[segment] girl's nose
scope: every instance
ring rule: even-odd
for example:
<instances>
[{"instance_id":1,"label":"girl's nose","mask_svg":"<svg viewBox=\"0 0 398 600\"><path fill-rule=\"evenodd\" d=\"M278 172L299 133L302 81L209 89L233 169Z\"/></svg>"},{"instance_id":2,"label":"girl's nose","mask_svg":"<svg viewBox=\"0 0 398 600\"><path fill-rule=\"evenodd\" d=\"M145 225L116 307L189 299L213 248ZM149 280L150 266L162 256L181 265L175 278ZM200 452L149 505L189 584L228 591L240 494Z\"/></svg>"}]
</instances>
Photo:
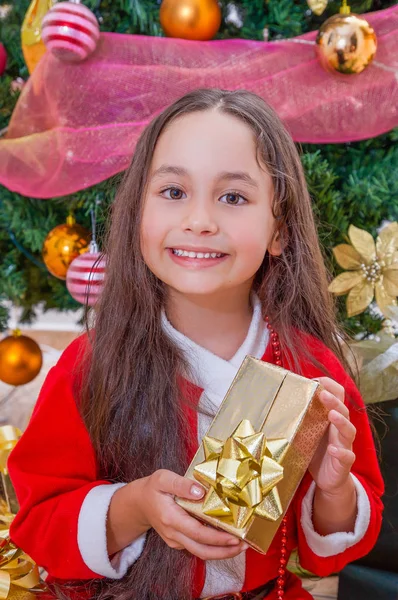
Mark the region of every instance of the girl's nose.
<instances>
[{"instance_id":1,"label":"girl's nose","mask_svg":"<svg viewBox=\"0 0 398 600\"><path fill-rule=\"evenodd\" d=\"M187 209L182 221L182 227L184 231L191 232L197 235L208 235L217 233L218 227L213 212L210 207L203 202L197 202L193 201L188 204Z\"/></svg>"}]
</instances>

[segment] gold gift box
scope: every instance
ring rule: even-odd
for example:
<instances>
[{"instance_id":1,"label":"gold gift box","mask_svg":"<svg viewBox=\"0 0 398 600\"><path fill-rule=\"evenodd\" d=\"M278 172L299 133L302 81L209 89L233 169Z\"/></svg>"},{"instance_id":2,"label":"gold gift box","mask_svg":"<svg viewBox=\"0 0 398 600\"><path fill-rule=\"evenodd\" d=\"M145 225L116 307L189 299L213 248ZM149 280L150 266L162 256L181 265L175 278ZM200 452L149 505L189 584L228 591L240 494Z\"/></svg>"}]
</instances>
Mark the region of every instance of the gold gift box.
<instances>
[{"instance_id":1,"label":"gold gift box","mask_svg":"<svg viewBox=\"0 0 398 600\"><path fill-rule=\"evenodd\" d=\"M244 525L236 525L238 519L211 516L203 511L209 507L209 497L214 491L210 484L205 484L209 491L204 500L199 502L176 498L176 502L191 514L214 527L222 529L244 540L253 548L261 553L266 553L313 456L316 449L328 426L327 412L318 397L322 387L317 381L308 379L281 368L247 356L243 362L187 472L185 477L205 482L198 475L201 471L206 474L215 456L209 448L220 441L223 447L231 447L231 440L236 435L241 435L245 428L244 424L250 423L255 431L263 433L268 445L267 455L283 467L283 478L279 479L271 491L264 495L270 507L277 499L278 511L271 509L267 518L267 511L254 512ZM241 443L246 437L232 440L239 453L247 450ZM222 461L218 461L217 473L223 478L226 471L225 467L219 468ZM229 490L225 489L227 505L231 506L228 499ZM262 482L262 471L255 476ZM227 480L228 485L234 486Z\"/></svg>"}]
</instances>

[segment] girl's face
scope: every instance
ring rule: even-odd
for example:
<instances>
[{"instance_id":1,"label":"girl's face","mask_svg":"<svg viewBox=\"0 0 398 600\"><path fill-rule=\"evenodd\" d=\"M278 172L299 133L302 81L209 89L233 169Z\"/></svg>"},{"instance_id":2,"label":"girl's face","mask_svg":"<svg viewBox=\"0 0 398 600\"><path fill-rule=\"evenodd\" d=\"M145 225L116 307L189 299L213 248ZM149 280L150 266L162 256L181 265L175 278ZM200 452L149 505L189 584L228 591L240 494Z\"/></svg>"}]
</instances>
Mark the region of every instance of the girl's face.
<instances>
[{"instance_id":1,"label":"girl's face","mask_svg":"<svg viewBox=\"0 0 398 600\"><path fill-rule=\"evenodd\" d=\"M174 291L186 295L216 295L222 292L249 292L255 275L262 263L267 249L275 255L281 252L279 242L274 240L275 222L271 208L273 189L271 177L257 162L254 136L250 128L238 119L215 110L188 114L179 118L167 127L157 142L150 170L142 220L141 244L144 260L152 272Z\"/></svg>"}]
</instances>

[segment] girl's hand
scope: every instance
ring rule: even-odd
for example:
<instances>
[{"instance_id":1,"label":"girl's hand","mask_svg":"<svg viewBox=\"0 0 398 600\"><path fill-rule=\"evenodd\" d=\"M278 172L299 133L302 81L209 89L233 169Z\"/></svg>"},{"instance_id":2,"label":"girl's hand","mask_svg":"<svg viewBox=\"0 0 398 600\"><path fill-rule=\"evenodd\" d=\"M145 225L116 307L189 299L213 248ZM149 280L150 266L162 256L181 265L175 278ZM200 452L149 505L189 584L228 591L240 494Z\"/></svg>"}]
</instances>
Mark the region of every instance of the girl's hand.
<instances>
[{"instance_id":1,"label":"girl's hand","mask_svg":"<svg viewBox=\"0 0 398 600\"><path fill-rule=\"evenodd\" d=\"M200 500L204 495L206 491L201 485L167 470L158 470L146 479L142 491L142 502L141 511L148 525L156 530L169 547L177 549L184 549L203 560L225 559L234 557L247 549L248 545L232 535L203 524L175 503L173 496L191 500Z\"/></svg>"},{"instance_id":2,"label":"girl's hand","mask_svg":"<svg viewBox=\"0 0 398 600\"><path fill-rule=\"evenodd\" d=\"M317 379L325 389L320 393L320 399L329 412L328 417L330 425L314 456L310 465L309 470L318 488L327 494L336 494L347 484L351 468L355 460L355 455L352 448L356 433L356 429L349 419L349 411L344 402L345 391L343 387L328 377L322 377Z\"/></svg>"}]
</instances>

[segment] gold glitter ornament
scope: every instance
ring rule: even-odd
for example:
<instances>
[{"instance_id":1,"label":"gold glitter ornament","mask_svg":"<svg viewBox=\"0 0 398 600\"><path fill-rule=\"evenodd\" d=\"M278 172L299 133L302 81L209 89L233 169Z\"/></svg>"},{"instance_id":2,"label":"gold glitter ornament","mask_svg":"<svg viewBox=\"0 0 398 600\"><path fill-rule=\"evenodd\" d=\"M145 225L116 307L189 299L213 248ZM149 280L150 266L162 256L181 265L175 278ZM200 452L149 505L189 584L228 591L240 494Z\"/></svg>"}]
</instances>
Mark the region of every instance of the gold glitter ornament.
<instances>
[{"instance_id":1,"label":"gold glitter ornament","mask_svg":"<svg viewBox=\"0 0 398 600\"><path fill-rule=\"evenodd\" d=\"M326 20L319 30L316 40L317 54L321 64L327 71L345 74L359 74L371 63L376 52L377 44L377 38L374 30L366 20L360 16L349 12L350 8L345 1L340 9L340 13Z\"/></svg>"},{"instance_id":2,"label":"gold glitter ornament","mask_svg":"<svg viewBox=\"0 0 398 600\"><path fill-rule=\"evenodd\" d=\"M163 0L160 9L159 19L163 30L168 37L172 37L191 40L199 40L203 41L212 39L219 29L221 22L221 10L217 0Z\"/></svg>"},{"instance_id":3,"label":"gold glitter ornament","mask_svg":"<svg viewBox=\"0 0 398 600\"><path fill-rule=\"evenodd\" d=\"M60 279L65 280L68 268L74 259L78 256L88 251L91 235L89 231L77 223L72 215L68 215L66 224L57 225L47 236L43 245L42 254L45 265L51 274Z\"/></svg>"},{"instance_id":4,"label":"gold glitter ornament","mask_svg":"<svg viewBox=\"0 0 398 600\"><path fill-rule=\"evenodd\" d=\"M27 336L21 334L20 330L15 330L12 335L8 336L0 341L0 380L10 385L17 386L23 385L31 381L37 376L41 369L42 365L42 353L40 347L34 340Z\"/></svg>"},{"instance_id":5,"label":"gold glitter ornament","mask_svg":"<svg viewBox=\"0 0 398 600\"><path fill-rule=\"evenodd\" d=\"M398 222L392 222L381 231L375 243L370 233L350 225L348 235L352 245L344 244L336 246L333 250L337 263L343 268L347 270L336 277L329 286L328 290L336 295L343 295L348 293L347 302L347 316L354 316L363 312L369 305L374 297L381 311L387 316L387 307L397 305L396 297L398 296Z\"/></svg>"}]
</instances>

